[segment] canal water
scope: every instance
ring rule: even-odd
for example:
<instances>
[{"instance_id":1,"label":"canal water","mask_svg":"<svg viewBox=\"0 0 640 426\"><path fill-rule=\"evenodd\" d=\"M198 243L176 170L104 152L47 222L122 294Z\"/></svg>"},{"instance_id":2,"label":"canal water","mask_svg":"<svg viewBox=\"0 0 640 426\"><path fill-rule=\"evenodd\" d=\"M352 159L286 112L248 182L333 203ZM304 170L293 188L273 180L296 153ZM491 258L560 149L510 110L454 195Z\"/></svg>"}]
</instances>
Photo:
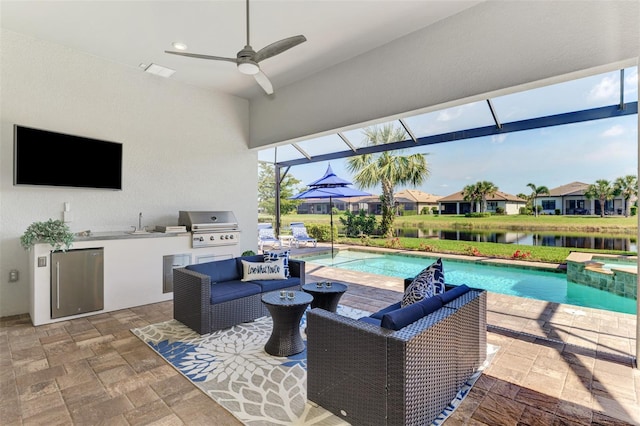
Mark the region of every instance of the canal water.
<instances>
[{"instance_id":1,"label":"canal water","mask_svg":"<svg viewBox=\"0 0 640 426\"><path fill-rule=\"evenodd\" d=\"M445 230L414 228L397 228L395 232L397 237L422 238L429 238L475 242L489 242L535 246L563 247L585 249L597 249L625 251L638 251L637 236L619 237L601 237L596 234L587 234L579 236L571 235L571 236L552 233L543 233L523 231L486 232L480 231L452 230Z\"/></svg>"}]
</instances>

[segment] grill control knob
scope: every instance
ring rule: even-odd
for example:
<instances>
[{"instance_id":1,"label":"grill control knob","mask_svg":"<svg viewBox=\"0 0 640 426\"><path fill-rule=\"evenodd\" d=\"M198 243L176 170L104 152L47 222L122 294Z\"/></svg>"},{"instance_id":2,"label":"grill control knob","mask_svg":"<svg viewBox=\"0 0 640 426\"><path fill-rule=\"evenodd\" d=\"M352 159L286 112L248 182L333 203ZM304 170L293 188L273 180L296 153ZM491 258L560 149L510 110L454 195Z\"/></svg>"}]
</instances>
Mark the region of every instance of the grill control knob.
<instances>
[{"instance_id":1,"label":"grill control knob","mask_svg":"<svg viewBox=\"0 0 640 426\"><path fill-rule=\"evenodd\" d=\"M215 238L212 234L212 236L210 236L210 240L213 241L215 240Z\"/></svg>"},{"instance_id":2,"label":"grill control knob","mask_svg":"<svg viewBox=\"0 0 640 426\"><path fill-rule=\"evenodd\" d=\"M199 237L198 241L199 240L201 242L205 241L204 240L204 237Z\"/></svg>"},{"instance_id":3,"label":"grill control knob","mask_svg":"<svg viewBox=\"0 0 640 426\"><path fill-rule=\"evenodd\" d=\"M230 239L234 239L234 235L230 235Z\"/></svg>"}]
</instances>

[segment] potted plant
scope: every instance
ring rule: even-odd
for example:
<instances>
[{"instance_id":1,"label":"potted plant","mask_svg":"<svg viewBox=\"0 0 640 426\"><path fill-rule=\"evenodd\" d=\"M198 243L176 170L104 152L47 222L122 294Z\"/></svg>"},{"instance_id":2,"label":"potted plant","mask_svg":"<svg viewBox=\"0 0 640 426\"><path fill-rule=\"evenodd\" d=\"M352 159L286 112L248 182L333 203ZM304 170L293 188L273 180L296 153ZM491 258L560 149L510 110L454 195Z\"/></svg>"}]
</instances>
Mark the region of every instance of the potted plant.
<instances>
[{"instance_id":1,"label":"potted plant","mask_svg":"<svg viewBox=\"0 0 640 426\"><path fill-rule=\"evenodd\" d=\"M71 247L74 239L74 235L63 221L50 219L45 222L34 222L28 227L20 239L21 245L27 250L31 249L35 244L40 242L49 243L56 250L65 250Z\"/></svg>"}]
</instances>

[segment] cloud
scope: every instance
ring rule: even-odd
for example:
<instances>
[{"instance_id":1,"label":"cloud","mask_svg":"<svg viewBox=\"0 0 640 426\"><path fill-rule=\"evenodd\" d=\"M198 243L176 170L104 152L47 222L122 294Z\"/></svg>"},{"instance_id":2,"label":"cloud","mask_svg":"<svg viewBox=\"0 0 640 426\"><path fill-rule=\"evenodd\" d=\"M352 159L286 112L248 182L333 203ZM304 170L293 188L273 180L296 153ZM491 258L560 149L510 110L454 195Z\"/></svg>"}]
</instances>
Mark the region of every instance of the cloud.
<instances>
[{"instance_id":1,"label":"cloud","mask_svg":"<svg viewBox=\"0 0 640 426\"><path fill-rule=\"evenodd\" d=\"M453 120L461 116L463 111L461 107L456 107L458 108L450 108L440 112L437 117L436 121L448 121Z\"/></svg>"},{"instance_id":2,"label":"cloud","mask_svg":"<svg viewBox=\"0 0 640 426\"><path fill-rule=\"evenodd\" d=\"M491 138L491 142L494 143L498 143L498 144L502 143L506 140L508 135L504 134L499 134L501 135L493 135Z\"/></svg>"},{"instance_id":3,"label":"cloud","mask_svg":"<svg viewBox=\"0 0 640 426\"><path fill-rule=\"evenodd\" d=\"M602 131L601 136L606 137L613 137L618 136L624 133L625 131L623 126L619 125L614 125L603 132Z\"/></svg>"},{"instance_id":4,"label":"cloud","mask_svg":"<svg viewBox=\"0 0 640 426\"><path fill-rule=\"evenodd\" d=\"M619 80L613 76L605 76L599 83L592 88L588 96L588 100L591 102L596 102L605 99L615 99L619 91Z\"/></svg>"}]
</instances>

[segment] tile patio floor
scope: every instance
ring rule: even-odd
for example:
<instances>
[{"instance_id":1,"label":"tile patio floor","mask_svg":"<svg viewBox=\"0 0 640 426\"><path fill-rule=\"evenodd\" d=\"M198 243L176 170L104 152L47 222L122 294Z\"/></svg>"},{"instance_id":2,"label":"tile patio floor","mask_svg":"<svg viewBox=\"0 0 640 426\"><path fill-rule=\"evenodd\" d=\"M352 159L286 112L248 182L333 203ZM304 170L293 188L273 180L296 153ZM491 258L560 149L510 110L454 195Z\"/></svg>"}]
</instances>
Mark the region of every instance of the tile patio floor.
<instances>
[{"instance_id":1,"label":"tile patio floor","mask_svg":"<svg viewBox=\"0 0 640 426\"><path fill-rule=\"evenodd\" d=\"M129 329L172 319L172 302L164 302L33 328L27 315L0 319L0 425L67 425L71 424L146 425L239 425L238 421L200 391L131 333ZM635 347L635 316L549 303L489 293L488 298L488 341L501 347L490 366L446 425L640 425L640 370L633 369L631 354ZM307 282L320 279L347 282L350 290L341 299L342 304L373 311L401 298L402 280L322 267L307 267Z\"/></svg>"}]
</instances>

